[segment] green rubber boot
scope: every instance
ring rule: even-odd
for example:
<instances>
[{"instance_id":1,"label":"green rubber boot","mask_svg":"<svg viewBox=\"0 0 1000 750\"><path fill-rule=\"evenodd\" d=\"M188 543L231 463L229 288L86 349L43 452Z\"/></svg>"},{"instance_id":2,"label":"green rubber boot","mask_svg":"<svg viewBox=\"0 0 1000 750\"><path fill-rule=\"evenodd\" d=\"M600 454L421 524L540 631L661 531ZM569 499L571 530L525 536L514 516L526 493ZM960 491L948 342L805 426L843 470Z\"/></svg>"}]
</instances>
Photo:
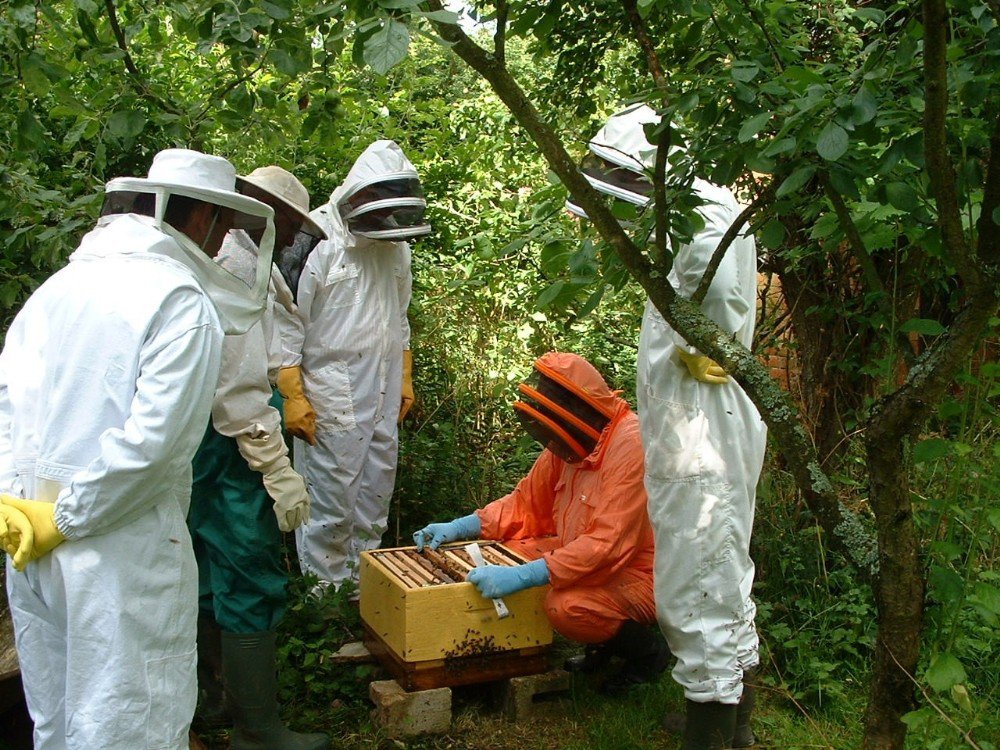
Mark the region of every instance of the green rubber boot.
<instances>
[{"instance_id":1,"label":"green rubber boot","mask_svg":"<svg viewBox=\"0 0 1000 750\"><path fill-rule=\"evenodd\" d=\"M222 633L222 654L224 679L234 721L234 729L230 743L231 750L329 750L330 743L326 735L298 733L288 729L280 719L276 695L277 684L275 635L273 631L247 634Z\"/></svg>"},{"instance_id":2,"label":"green rubber boot","mask_svg":"<svg viewBox=\"0 0 1000 750\"><path fill-rule=\"evenodd\" d=\"M682 750L727 750L731 749L736 723L737 705L714 702L698 703L686 699L686 715Z\"/></svg>"},{"instance_id":3,"label":"green rubber boot","mask_svg":"<svg viewBox=\"0 0 1000 750\"><path fill-rule=\"evenodd\" d=\"M202 612L198 615L197 628L197 654L198 702L195 717L196 728L211 730L232 726L232 716L223 686L222 677L221 629L212 616Z\"/></svg>"},{"instance_id":4,"label":"green rubber boot","mask_svg":"<svg viewBox=\"0 0 1000 750\"><path fill-rule=\"evenodd\" d=\"M755 688L744 680L742 694L737 708L736 723L732 744L732 748L747 748L756 744L756 737L750 725L752 715L755 704ZM748 673L744 678L752 676Z\"/></svg>"}]
</instances>

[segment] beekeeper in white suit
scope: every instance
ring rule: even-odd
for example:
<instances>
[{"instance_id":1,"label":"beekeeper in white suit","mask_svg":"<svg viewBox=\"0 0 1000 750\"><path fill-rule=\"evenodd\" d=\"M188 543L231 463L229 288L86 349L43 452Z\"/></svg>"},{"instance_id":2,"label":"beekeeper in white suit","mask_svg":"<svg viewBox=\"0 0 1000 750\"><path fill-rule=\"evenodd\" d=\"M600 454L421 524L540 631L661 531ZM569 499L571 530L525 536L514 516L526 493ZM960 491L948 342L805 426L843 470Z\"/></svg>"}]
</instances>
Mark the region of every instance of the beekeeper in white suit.
<instances>
[{"instance_id":1,"label":"beekeeper in white suit","mask_svg":"<svg viewBox=\"0 0 1000 750\"><path fill-rule=\"evenodd\" d=\"M754 604L750 596L755 568L749 554L757 482L765 455L766 429L757 410L740 386L668 325L648 300L641 330L637 369L638 408L643 441L650 517L656 535L654 585L660 625L677 660L672 676L684 687L686 703L683 750L748 746L755 741L749 724L754 695L742 678L759 663ZM659 123L659 116L647 106L635 106L612 117L592 139L582 169L589 182L601 192L640 207L650 205L656 148L647 140L643 125ZM756 257L753 236L740 235L725 254L702 305L703 312L748 348L753 341L756 297ZM695 178L694 189L704 203L698 210L705 224L690 243L677 248L668 279L680 296L692 297L721 238L742 211L729 190ZM570 211L584 215L576 205L568 204Z\"/></svg>"},{"instance_id":2,"label":"beekeeper in white suit","mask_svg":"<svg viewBox=\"0 0 1000 750\"><path fill-rule=\"evenodd\" d=\"M0 489L0 543L13 555L7 570L8 594L36 750L135 750L139 748L187 749L188 729L195 706L197 571L185 520L191 488L191 460L205 429L218 373L223 332L242 333L259 317L267 287L273 238L272 208L235 192L235 170L227 160L178 148L157 153L147 178L118 178L108 183L103 216L63 267L32 295L11 325L0 361ZM225 235L234 225L263 233L256 265L249 276L238 280L212 261Z\"/></svg>"},{"instance_id":3,"label":"beekeeper in white suit","mask_svg":"<svg viewBox=\"0 0 1000 750\"><path fill-rule=\"evenodd\" d=\"M408 310L411 293L411 253L407 241L429 232L418 174L396 143L384 139L371 144L356 161L344 181L333 193L328 203L310 214L329 236L309 256L298 282L297 301L305 330L300 342L289 342L302 353L301 368L283 368L277 383L286 400L286 426L295 436L295 468L306 478L312 500L311 519L297 530L298 551L302 570L316 574L323 586L357 580L359 552L377 547L385 528L395 479L398 447L398 423L413 401ZM309 415L314 414L314 433Z\"/></svg>"}]
</instances>

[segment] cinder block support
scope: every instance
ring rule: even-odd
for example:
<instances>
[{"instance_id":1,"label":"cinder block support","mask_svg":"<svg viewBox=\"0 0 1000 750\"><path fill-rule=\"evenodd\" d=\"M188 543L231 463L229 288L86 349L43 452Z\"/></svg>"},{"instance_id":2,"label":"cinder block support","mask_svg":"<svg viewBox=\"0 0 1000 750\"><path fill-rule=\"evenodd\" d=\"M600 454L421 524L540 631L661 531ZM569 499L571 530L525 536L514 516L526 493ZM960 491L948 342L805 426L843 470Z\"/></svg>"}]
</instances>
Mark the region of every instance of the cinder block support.
<instances>
[{"instance_id":1,"label":"cinder block support","mask_svg":"<svg viewBox=\"0 0 1000 750\"><path fill-rule=\"evenodd\" d=\"M510 678L507 682L504 699L504 713L510 721L522 721L535 714L541 703L560 697L560 693L566 693L570 690L571 678L569 673L561 669L555 669L548 672L526 676Z\"/></svg>"},{"instance_id":2,"label":"cinder block support","mask_svg":"<svg viewBox=\"0 0 1000 750\"><path fill-rule=\"evenodd\" d=\"M451 723L451 689L446 687L420 691L406 692L394 679L370 682L369 695L375 706L373 717L390 738L406 737L415 735L447 732Z\"/></svg>"},{"instance_id":3,"label":"cinder block support","mask_svg":"<svg viewBox=\"0 0 1000 750\"><path fill-rule=\"evenodd\" d=\"M361 641L345 643L331 658L331 663L336 664L359 664L376 663L376 660Z\"/></svg>"}]
</instances>

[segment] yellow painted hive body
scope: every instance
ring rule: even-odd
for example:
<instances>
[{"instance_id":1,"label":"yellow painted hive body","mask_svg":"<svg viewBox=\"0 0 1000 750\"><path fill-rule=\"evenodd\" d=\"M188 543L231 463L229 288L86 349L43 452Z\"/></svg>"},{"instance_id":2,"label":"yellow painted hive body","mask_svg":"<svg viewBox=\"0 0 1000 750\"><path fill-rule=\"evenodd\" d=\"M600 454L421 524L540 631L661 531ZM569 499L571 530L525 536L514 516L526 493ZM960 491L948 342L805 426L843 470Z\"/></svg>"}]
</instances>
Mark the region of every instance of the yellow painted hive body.
<instances>
[{"instance_id":1,"label":"yellow painted hive body","mask_svg":"<svg viewBox=\"0 0 1000 750\"><path fill-rule=\"evenodd\" d=\"M371 551L362 554L360 576L360 611L362 620L402 661L412 663L542 647L551 644L554 635L543 608L548 586L530 588L504 598L510 614L501 620L492 601L484 598L472 584L466 582L442 583L421 582L418 576L411 572L409 580L399 575L402 566L394 553L415 554L415 546ZM499 552L519 562L523 559L496 542L483 542L479 544L488 553ZM441 549L459 553L463 545L446 545Z\"/></svg>"}]
</instances>

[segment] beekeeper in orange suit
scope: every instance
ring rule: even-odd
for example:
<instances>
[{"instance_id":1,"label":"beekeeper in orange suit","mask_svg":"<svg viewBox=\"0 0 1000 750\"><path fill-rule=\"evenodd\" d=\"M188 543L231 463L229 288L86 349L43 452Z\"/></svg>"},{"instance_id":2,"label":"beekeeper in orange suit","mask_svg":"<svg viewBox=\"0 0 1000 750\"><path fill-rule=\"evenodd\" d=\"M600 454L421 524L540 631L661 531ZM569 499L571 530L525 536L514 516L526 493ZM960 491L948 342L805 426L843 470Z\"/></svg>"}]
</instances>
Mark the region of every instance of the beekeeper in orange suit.
<instances>
[{"instance_id":1,"label":"beekeeper in orange suit","mask_svg":"<svg viewBox=\"0 0 1000 750\"><path fill-rule=\"evenodd\" d=\"M413 534L416 545L435 549L444 542L481 538L518 542L509 545L533 561L514 567L488 565L471 571L468 578L486 598L503 597L528 587L552 584L544 604L553 628L565 637L588 645L583 655L567 660L570 671L593 672L605 667L614 655L623 658L623 668L604 682L602 689L608 693L622 692L633 685L652 680L665 668L669 653L656 627L653 594L653 533L647 516L643 452L637 417L625 401L612 392L597 369L576 354L551 352L536 360L532 377L518 388L523 399L513 405L524 428L546 448L512 493L471 514L447 523L433 523Z\"/></svg>"}]
</instances>

